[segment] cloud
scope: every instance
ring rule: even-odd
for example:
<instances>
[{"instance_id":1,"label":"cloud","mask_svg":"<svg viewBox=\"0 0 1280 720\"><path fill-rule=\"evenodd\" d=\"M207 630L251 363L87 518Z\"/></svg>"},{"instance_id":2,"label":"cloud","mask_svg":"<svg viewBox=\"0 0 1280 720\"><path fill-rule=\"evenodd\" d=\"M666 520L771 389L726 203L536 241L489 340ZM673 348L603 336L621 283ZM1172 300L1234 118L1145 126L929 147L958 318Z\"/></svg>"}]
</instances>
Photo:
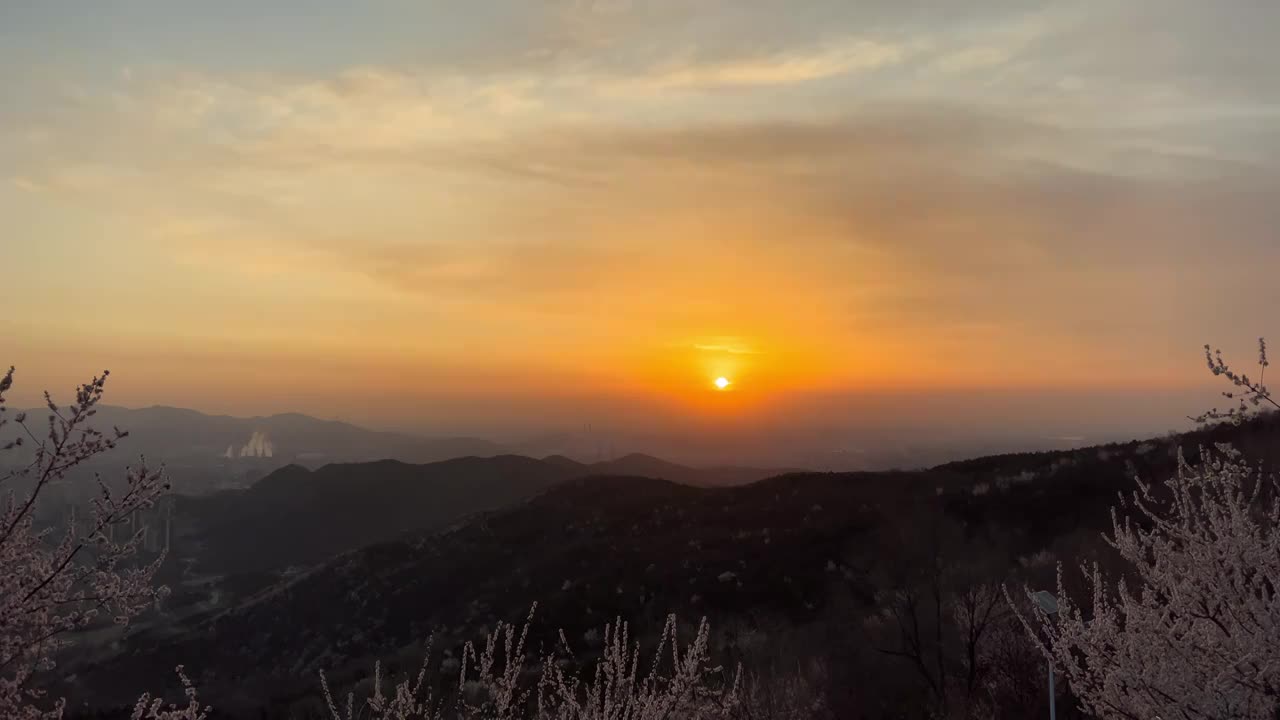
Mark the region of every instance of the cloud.
<instances>
[{"instance_id":1,"label":"cloud","mask_svg":"<svg viewBox=\"0 0 1280 720\"><path fill-rule=\"evenodd\" d=\"M32 193L42 192L45 188L44 185L29 178L23 177L13 177L9 180L14 187L25 192Z\"/></svg>"},{"instance_id":2,"label":"cloud","mask_svg":"<svg viewBox=\"0 0 1280 720\"><path fill-rule=\"evenodd\" d=\"M715 353L725 353L733 355L757 355L762 354L760 351L749 346L739 339L733 338L720 338L713 342L709 343L695 343L693 346L696 350Z\"/></svg>"},{"instance_id":3,"label":"cloud","mask_svg":"<svg viewBox=\"0 0 1280 720\"><path fill-rule=\"evenodd\" d=\"M730 60L688 63L655 69L649 74L632 81L635 85L656 90L707 89L742 87L760 87L795 84L853 73L877 70L902 63L911 55L912 47L869 39L851 39L829 44L824 47Z\"/></svg>"},{"instance_id":4,"label":"cloud","mask_svg":"<svg viewBox=\"0 0 1280 720\"><path fill-rule=\"evenodd\" d=\"M988 69L1001 65L1009 61L1012 56L1008 49L1000 47L991 47L971 47L941 56L935 64L938 69L945 73L957 73Z\"/></svg>"}]
</instances>

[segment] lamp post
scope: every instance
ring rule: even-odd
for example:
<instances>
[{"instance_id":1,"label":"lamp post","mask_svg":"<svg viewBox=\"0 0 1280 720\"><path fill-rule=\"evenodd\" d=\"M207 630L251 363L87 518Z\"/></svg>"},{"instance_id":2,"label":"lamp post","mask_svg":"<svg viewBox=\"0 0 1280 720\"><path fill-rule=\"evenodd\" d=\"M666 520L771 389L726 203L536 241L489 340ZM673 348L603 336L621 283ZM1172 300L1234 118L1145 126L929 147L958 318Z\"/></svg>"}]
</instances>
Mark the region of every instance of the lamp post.
<instances>
[{"instance_id":1,"label":"lamp post","mask_svg":"<svg viewBox=\"0 0 1280 720\"><path fill-rule=\"evenodd\" d=\"M1045 614L1051 616L1058 613L1058 604L1054 595L1047 591L1038 591L1032 594L1032 598ZM1048 661L1048 680L1050 720L1056 720L1056 702L1054 686L1054 673L1052 657Z\"/></svg>"}]
</instances>

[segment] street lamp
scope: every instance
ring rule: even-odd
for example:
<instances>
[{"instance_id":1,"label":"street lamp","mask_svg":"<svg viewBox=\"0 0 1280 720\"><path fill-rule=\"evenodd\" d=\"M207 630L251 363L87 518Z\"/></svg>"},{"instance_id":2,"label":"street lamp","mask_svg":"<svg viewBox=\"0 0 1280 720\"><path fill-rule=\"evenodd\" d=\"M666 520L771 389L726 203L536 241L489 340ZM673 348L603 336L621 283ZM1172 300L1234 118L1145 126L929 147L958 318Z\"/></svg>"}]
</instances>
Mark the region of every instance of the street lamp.
<instances>
[{"instance_id":1,"label":"street lamp","mask_svg":"<svg viewBox=\"0 0 1280 720\"><path fill-rule=\"evenodd\" d=\"M1054 595L1047 591L1038 591L1032 594L1032 598L1045 614L1051 616L1058 613L1058 604ZM1054 689L1054 673L1052 657L1048 661L1048 677L1050 720L1056 720L1056 701Z\"/></svg>"}]
</instances>

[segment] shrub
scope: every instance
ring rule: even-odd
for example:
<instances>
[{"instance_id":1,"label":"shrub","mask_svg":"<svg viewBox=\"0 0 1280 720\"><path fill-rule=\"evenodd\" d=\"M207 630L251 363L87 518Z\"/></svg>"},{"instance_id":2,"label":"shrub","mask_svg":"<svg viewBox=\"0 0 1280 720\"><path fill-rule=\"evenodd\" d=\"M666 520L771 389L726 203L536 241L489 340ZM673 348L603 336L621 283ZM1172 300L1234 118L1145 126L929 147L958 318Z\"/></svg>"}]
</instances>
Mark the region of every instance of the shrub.
<instances>
[{"instance_id":1,"label":"shrub","mask_svg":"<svg viewBox=\"0 0 1280 720\"><path fill-rule=\"evenodd\" d=\"M675 616L669 616L648 667L643 663L640 644L631 642L628 625L620 620L604 629L602 654L587 677L565 668L574 664L564 634L560 633L561 653L545 656L537 673L526 667L526 642L533 615L533 610L518 634L514 625L500 622L478 651L471 642L464 646L455 686L449 695L429 690L429 653L417 675L406 679L384 694L381 664L375 666L372 693L362 701L363 710L358 712L354 694L348 694L340 710L325 676L321 673L322 689L333 720L354 720L359 716L380 720L480 720L658 720L668 718L706 719L730 718L737 705L740 677L724 678L723 668L711 666L708 652L709 624L703 619L692 642L681 652ZM663 661L669 651L669 665Z\"/></svg>"}]
</instances>

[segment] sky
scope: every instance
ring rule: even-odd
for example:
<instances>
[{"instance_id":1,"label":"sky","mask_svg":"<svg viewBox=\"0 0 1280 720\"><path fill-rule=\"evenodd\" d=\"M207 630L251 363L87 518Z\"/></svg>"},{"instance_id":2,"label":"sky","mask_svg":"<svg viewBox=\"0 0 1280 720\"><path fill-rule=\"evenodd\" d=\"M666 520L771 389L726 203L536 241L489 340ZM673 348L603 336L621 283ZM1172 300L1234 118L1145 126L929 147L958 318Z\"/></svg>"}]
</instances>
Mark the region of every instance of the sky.
<instances>
[{"instance_id":1,"label":"sky","mask_svg":"<svg viewBox=\"0 0 1280 720\"><path fill-rule=\"evenodd\" d=\"M518 434L593 423L648 434L822 429L834 439L850 428L973 426L1036 437L1172 429L1216 392L1200 353L1209 342L1248 363L1280 297L1280 83L1273 68L1280 4L1263 1L1005 1L529 0L325 2L0 1L0 257L4 271L0 362L18 365L18 400L65 388L105 367L113 370L109 401L132 406L167 404L240 415L292 411L420 431Z\"/></svg>"}]
</instances>

